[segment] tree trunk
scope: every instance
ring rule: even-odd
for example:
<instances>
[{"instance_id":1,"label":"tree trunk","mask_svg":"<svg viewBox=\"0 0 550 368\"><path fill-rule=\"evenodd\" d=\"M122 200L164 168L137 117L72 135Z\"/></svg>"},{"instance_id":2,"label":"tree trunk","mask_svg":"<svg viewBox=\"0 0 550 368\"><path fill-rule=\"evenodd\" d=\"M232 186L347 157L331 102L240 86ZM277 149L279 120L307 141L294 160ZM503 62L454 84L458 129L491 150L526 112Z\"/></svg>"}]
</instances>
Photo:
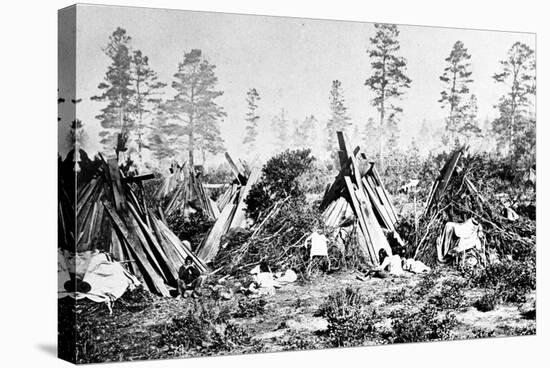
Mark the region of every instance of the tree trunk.
<instances>
[{"instance_id":1,"label":"tree trunk","mask_svg":"<svg viewBox=\"0 0 550 368\"><path fill-rule=\"evenodd\" d=\"M190 168L194 168L194 134L193 129L191 129L189 135L189 149L188 153L189 165Z\"/></svg>"}]
</instances>

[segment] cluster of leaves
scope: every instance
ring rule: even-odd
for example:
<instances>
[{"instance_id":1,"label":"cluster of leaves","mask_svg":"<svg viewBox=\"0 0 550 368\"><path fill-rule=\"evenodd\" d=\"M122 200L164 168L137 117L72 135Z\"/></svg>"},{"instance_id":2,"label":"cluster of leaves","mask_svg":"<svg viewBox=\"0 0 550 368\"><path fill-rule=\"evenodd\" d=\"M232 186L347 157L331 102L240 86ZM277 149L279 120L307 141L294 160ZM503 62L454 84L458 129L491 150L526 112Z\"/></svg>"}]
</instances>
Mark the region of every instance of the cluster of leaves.
<instances>
[{"instance_id":1,"label":"cluster of leaves","mask_svg":"<svg viewBox=\"0 0 550 368\"><path fill-rule=\"evenodd\" d=\"M430 304L426 304L419 309L406 307L401 308L392 313L392 330L386 338L392 343L401 343L446 340L450 339L452 329L457 325L456 316L448 311L443 316L439 316L439 310L434 306Z\"/></svg>"},{"instance_id":2,"label":"cluster of leaves","mask_svg":"<svg viewBox=\"0 0 550 368\"><path fill-rule=\"evenodd\" d=\"M253 299L243 298L238 301L237 310L232 315L236 318L252 318L261 315L265 314L265 308L267 301L263 298L257 298Z\"/></svg>"},{"instance_id":3,"label":"cluster of leaves","mask_svg":"<svg viewBox=\"0 0 550 368\"><path fill-rule=\"evenodd\" d=\"M198 211L187 216L183 216L179 211L176 211L167 218L168 226L180 239L190 241L193 250L198 246L206 234L211 228L214 222L215 221L210 218L202 211Z\"/></svg>"},{"instance_id":4,"label":"cluster of leaves","mask_svg":"<svg viewBox=\"0 0 550 368\"><path fill-rule=\"evenodd\" d=\"M322 336L315 334L299 332L291 334L288 339L283 342L283 350L287 351L302 350L308 350L321 349L326 347L326 343Z\"/></svg>"},{"instance_id":5,"label":"cluster of leaves","mask_svg":"<svg viewBox=\"0 0 550 368\"><path fill-rule=\"evenodd\" d=\"M202 300L192 302L183 317L174 317L171 322L160 327L160 345L165 346L174 351L191 351L195 350L204 355L218 354L232 351L238 347L247 346L251 345L251 337L247 330L229 321L232 315L232 309L228 306L222 306L211 301Z\"/></svg>"},{"instance_id":6,"label":"cluster of leaves","mask_svg":"<svg viewBox=\"0 0 550 368\"><path fill-rule=\"evenodd\" d=\"M363 344L367 339L375 336L376 330L375 324L378 320L377 315L373 308L368 308L370 302L357 288L347 287L328 296L326 300L319 308L318 314L326 318L329 324L326 333L328 339L331 345L335 347L357 346Z\"/></svg>"},{"instance_id":7,"label":"cluster of leaves","mask_svg":"<svg viewBox=\"0 0 550 368\"><path fill-rule=\"evenodd\" d=\"M487 312L493 310L497 306L498 302L498 296L496 292L492 291L487 291L489 292L484 293L479 299L474 302L473 306L478 310L482 312Z\"/></svg>"},{"instance_id":8,"label":"cluster of leaves","mask_svg":"<svg viewBox=\"0 0 550 368\"><path fill-rule=\"evenodd\" d=\"M304 189L301 185L299 178L311 169L314 159L309 149L301 150L287 150L269 159L262 169L262 176L260 181L253 185L246 199L245 198L247 216L254 220L259 219L275 202L289 198L304 198Z\"/></svg>"},{"instance_id":9,"label":"cluster of leaves","mask_svg":"<svg viewBox=\"0 0 550 368\"><path fill-rule=\"evenodd\" d=\"M528 261L523 261L507 260L502 262L489 265L485 268L467 275L471 284L477 287L494 290L496 297L504 302L511 302L513 303L525 301L525 295L536 288L536 265L534 260Z\"/></svg>"},{"instance_id":10,"label":"cluster of leaves","mask_svg":"<svg viewBox=\"0 0 550 368\"><path fill-rule=\"evenodd\" d=\"M429 272L424 274L421 279L415 287L413 291L418 298L422 298L429 294L435 288L438 283L438 281L441 276L441 272L439 268L434 268Z\"/></svg>"},{"instance_id":11,"label":"cluster of leaves","mask_svg":"<svg viewBox=\"0 0 550 368\"><path fill-rule=\"evenodd\" d=\"M397 289L394 289L389 291L384 294L385 303L388 304L403 303L409 297L410 297L405 288L401 288Z\"/></svg>"},{"instance_id":12,"label":"cluster of leaves","mask_svg":"<svg viewBox=\"0 0 550 368\"><path fill-rule=\"evenodd\" d=\"M466 280L459 278L451 278L443 281L440 289L429 298L429 302L440 309L447 310L458 310L467 306L464 291L467 284Z\"/></svg>"}]
</instances>

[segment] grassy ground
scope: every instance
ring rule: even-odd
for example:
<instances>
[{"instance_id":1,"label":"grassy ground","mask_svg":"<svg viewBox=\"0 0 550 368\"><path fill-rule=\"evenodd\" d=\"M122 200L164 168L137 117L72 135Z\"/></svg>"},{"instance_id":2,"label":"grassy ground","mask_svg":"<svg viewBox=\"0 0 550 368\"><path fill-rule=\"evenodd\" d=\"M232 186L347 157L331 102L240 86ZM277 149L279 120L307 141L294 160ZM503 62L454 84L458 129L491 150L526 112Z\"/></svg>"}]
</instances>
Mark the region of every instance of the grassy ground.
<instances>
[{"instance_id":1,"label":"grassy ground","mask_svg":"<svg viewBox=\"0 0 550 368\"><path fill-rule=\"evenodd\" d=\"M500 303L491 311L481 312L472 305L486 292L463 285L465 280L454 271L446 270L429 276L412 275L384 279L362 278L359 273L345 272L320 276L309 282L297 282L278 289L275 296L265 298L265 302L251 301L239 294L229 301L215 301L209 296L198 302L191 299L175 299L150 296L147 302L139 305L117 302L111 315L105 307L86 302L77 305L77 359L80 363L246 353L356 345L371 345L401 342L535 334L536 321L522 313L523 304ZM359 313L344 319L356 322L357 326L332 327L336 322L318 315L330 294L349 286L364 297ZM362 324L370 327L357 330ZM462 285L458 290L452 285ZM528 299L535 298L532 292ZM199 305L206 305L205 311ZM429 313L430 317L420 317Z\"/></svg>"}]
</instances>

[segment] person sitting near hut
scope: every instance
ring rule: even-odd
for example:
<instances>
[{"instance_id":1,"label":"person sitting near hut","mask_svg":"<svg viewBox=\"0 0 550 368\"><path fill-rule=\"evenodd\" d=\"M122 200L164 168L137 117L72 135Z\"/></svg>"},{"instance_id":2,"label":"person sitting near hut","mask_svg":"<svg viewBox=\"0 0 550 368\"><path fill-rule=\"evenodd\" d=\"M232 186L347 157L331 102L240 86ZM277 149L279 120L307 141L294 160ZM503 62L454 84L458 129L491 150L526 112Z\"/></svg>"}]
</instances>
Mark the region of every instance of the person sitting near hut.
<instances>
[{"instance_id":1,"label":"person sitting near hut","mask_svg":"<svg viewBox=\"0 0 550 368\"><path fill-rule=\"evenodd\" d=\"M184 262L184 265L181 266L178 273L178 289L179 295L185 298L191 296L200 296L200 289L206 277L203 274L202 276L200 271L193 263L191 258L187 257Z\"/></svg>"},{"instance_id":2,"label":"person sitting near hut","mask_svg":"<svg viewBox=\"0 0 550 368\"><path fill-rule=\"evenodd\" d=\"M400 255L396 254L389 256L385 249L379 249L379 261L380 265L373 270L373 276L380 278L385 278L389 275L400 276L404 274L402 266L403 261Z\"/></svg>"}]
</instances>

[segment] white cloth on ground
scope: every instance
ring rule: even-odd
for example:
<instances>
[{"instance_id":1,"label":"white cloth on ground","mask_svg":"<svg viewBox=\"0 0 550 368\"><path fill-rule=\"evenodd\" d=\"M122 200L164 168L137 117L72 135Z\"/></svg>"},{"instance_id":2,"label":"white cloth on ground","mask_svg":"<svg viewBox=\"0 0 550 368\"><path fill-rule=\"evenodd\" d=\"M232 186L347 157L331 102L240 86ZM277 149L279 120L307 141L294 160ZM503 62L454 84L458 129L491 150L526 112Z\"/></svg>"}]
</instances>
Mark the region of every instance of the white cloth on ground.
<instances>
[{"instance_id":1,"label":"white cloth on ground","mask_svg":"<svg viewBox=\"0 0 550 368\"><path fill-rule=\"evenodd\" d=\"M425 265L423 262L412 259L406 259L404 263L403 268L406 272L407 271L414 273L423 273L428 272L432 269L430 267Z\"/></svg>"},{"instance_id":2,"label":"white cloth on ground","mask_svg":"<svg viewBox=\"0 0 550 368\"><path fill-rule=\"evenodd\" d=\"M279 275L276 279L277 284L280 286L295 282L297 279L297 275L292 269L288 269L283 273Z\"/></svg>"},{"instance_id":3,"label":"white cloth on ground","mask_svg":"<svg viewBox=\"0 0 550 368\"><path fill-rule=\"evenodd\" d=\"M58 253L58 298L70 296L76 299L87 298L95 302L109 302L117 299L123 295L126 290L132 290L140 284L137 278L128 272L120 263L112 261L108 258L107 254L98 252L86 252L80 253L75 256L71 255L66 255L60 251ZM74 274L83 281L88 283L91 287L90 291L86 293L76 292L69 292L65 290L64 285L66 281L70 280L69 272Z\"/></svg>"}]
</instances>

